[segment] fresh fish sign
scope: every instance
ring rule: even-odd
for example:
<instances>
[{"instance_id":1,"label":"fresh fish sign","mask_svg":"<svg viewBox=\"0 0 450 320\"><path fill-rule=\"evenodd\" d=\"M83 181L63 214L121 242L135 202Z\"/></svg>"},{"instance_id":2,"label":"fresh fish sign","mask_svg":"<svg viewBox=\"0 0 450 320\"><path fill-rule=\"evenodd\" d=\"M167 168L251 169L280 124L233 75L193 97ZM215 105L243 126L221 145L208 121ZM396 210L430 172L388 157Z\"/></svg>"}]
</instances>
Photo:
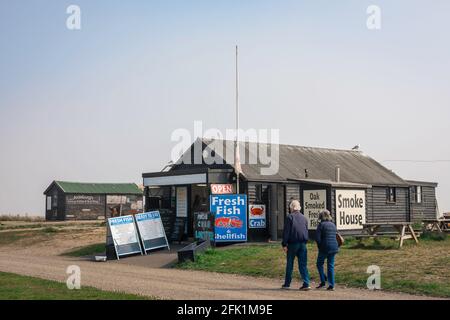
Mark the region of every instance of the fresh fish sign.
<instances>
[{"instance_id":1,"label":"fresh fish sign","mask_svg":"<svg viewBox=\"0 0 450 320\"><path fill-rule=\"evenodd\" d=\"M247 241L247 196L240 194L231 194L227 195L210 195L210 211L215 213L215 238L216 242L238 242Z\"/></svg>"},{"instance_id":2,"label":"fresh fish sign","mask_svg":"<svg viewBox=\"0 0 450 320\"><path fill-rule=\"evenodd\" d=\"M249 228L255 228L253 229L260 228L266 228L266 206L262 204L252 204L254 205L249 205Z\"/></svg>"}]
</instances>

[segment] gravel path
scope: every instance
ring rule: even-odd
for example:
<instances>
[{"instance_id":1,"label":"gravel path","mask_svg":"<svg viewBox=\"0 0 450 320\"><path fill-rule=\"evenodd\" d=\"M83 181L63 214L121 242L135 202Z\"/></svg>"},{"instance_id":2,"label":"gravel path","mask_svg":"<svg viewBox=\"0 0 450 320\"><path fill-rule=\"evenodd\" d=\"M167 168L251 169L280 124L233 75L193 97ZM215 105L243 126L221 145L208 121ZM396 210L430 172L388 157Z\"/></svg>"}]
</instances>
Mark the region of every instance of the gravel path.
<instances>
[{"instance_id":1,"label":"gravel path","mask_svg":"<svg viewBox=\"0 0 450 320\"><path fill-rule=\"evenodd\" d=\"M118 291L170 299L223 299L230 300L253 299L257 300L270 299L389 299L431 299L427 297L396 293L348 288L339 288L334 292L312 290L308 292L300 292L296 290L283 291L279 289L281 282L276 280L206 272L169 269L154 268L125 264L112 261L104 263L99 263L72 258L48 255L39 255L21 252L15 252L0 250L0 271L9 272L64 282L68 276L65 272L68 265L78 265L81 269L81 284L111 291Z\"/></svg>"}]
</instances>

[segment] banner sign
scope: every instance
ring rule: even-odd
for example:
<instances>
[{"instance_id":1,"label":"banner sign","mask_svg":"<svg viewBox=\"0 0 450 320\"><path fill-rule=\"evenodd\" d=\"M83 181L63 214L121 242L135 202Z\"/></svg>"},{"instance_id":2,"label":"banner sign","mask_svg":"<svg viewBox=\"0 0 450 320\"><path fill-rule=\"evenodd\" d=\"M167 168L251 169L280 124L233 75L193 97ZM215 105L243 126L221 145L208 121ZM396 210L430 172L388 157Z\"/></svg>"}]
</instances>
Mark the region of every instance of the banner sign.
<instances>
[{"instance_id":1,"label":"banner sign","mask_svg":"<svg viewBox=\"0 0 450 320\"><path fill-rule=\"evenodd\" d=\"M165 247L169 247L166 235L161 218L159 211L153 211L135 215L136 224L141 238L145 254L147 250Z\"/></svg>"},{"instance_id":2,"label":"banner sign","mask_svg":"<svg viewBox=\"0 0 450 320\"><path fill-rule=\"evenodd\" d=\"M233 192L233 188L232 184L211 184L211 193L214 194L232 194Z\"/></svg>"},{"instance_id":3,"label":"banner sign","mask_svg":"<svg viewBox=\"0 0 450 320\"><path fill-rule=\"evenodd\" d=\"M215 213L215 238L216 242L238 242L247 241L247 196L243 194L232 194L228 195L210 195L210 211Z\"/></svg>"},{"instance_id":4,"label":"banner sign","mask_svg":"<svg viewBox=\"0 0 450 320\"><path fill-rule=\"evenodd\" d=\"M336 225L338 230L351 230L362 229L365 223L366 219L366 207L365 190L336 190Z\"/></svg>"},{"instance_id":5,"label":"banner sign","mask_svg":"<svg viewBox=\"0 0 450 320\"><path fill-rule=\"evenodd\" d=\"M214 242L215 235L214 226L215 218L213 212L194 212L194 233L195 239L202 240L209 240L210 242Z\"/></svg>"},{"instance_id":6,"label":"banner sign","mask_svg":"<svg viewBox=\"0 0 450 320\"><path fill-rule=\"evenodd\" d=\"M266 228L266 206L263 204L251 204L253 205L249 205L249 228Z\"/></svg>"},{"instance_id":7,"label":"banner sign","mask_svg":"<svg viewBox=\"0 0 450 320\"><path fill-rule=\"evenodd\" d=\"M321 211L327 209L326 190L322 189L323 190L303 190L303 204L304 214L308 221L308 230L316 230L319 223L318 217Z\"/></svg>"},{"instance_id":8,"label":"banner sign","mask_svg":"<svg viewBox=\"0 0 450 320\"><path fill-rule=\"evenodd\" d=\"M141 246L138 234L136 228L133 215L125 216L111 218L108 219L108 223L111 234L116 251L117 259L123 255L127 255L137 253L142 253Z\"/></svg>"},{"instance_id":9,"label":"banner sign","mask_svg":"<svg viewBox=\"0 0 450 320\"><path fill-rule=\"evenodd\" d=\"M102 202L102 197L100 196L86 195L67 195L66 198L66 203L72 205L101 205L104 203L104 199Z\"/></svg>"}]
</instances>

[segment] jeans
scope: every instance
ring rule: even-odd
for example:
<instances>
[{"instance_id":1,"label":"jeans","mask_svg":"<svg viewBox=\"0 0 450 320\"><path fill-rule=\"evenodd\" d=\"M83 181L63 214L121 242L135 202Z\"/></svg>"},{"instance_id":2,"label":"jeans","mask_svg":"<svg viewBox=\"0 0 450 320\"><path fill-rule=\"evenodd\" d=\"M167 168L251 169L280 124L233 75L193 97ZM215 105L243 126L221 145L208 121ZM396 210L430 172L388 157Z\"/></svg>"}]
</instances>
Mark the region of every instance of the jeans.
<instances>
[{"instance_id":1,"label":"jeans","mask_svg":"<svg viewBox=\"0 0 450 320\"><path fill-rule=\"evenodd\" d=\"M319 273L321 283L325 283L328 279L328 282L329 286L334 287L335 283L334 265L335 261L335 253L329 254L327 254L319 252L316 265ZM325 258L327 261L327 276L325 276L324 269L323 265L324 267Z\"/></svg>"},{"instance_id":2,"label":"jeans","mask_svg":"<svg viewBox=\"0 0 450 320\"><path fill-rule=\"evenodd\" d=\"M292 275L294 264L295 256L298 260L299 270L300 274L303 280L303 284L308 287L310 282L307 266L307 249L305 243L293 243L288 245L287 260L286 269L285 282L285 286L290 286L292 279Z\"/></svg>"}]
</instances>

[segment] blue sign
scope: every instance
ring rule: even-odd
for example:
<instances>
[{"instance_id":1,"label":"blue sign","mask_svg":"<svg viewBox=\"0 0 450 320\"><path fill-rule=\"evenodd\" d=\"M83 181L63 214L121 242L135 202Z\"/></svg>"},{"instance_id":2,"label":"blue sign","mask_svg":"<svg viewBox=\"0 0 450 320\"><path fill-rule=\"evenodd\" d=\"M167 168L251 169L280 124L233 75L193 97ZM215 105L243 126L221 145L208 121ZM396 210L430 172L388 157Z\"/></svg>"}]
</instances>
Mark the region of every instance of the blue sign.
<instances>
[{"instance_id":1,"label":"blue sign","mask_svg":"<svg viewBox=\"0 0 450 320\"><path fill-rule=\"evenodd\" d=\"M247 241L247 196L242 194L229 194L225 195L210 195L210 211L215 213L215 238L216 242L240 242Z\"/></svg>"},{"instance_id":2,"label":"blue sign","mask_svg":"<svg viewBox=\"0 0 450 320\"><path fill-rule=\"evenodd\" d=\"M139 221L149 220L158 219L160 218L160 214L159 211L152 211L154 212L149 212L138 214L135 215L136 221L141 222Z\"/></svg>"},{"instance_id":3,"label":"blue sign","mask_svg":"<svg viewBox=\"0 0 450 320\"><path fill-rule=\"evenodd\" d=\"M123 216L121 217L109 218L109 221L111 226L125 224L130 224L134 223L133 217L131 216Z\"/></svg>"}]
</instances>

